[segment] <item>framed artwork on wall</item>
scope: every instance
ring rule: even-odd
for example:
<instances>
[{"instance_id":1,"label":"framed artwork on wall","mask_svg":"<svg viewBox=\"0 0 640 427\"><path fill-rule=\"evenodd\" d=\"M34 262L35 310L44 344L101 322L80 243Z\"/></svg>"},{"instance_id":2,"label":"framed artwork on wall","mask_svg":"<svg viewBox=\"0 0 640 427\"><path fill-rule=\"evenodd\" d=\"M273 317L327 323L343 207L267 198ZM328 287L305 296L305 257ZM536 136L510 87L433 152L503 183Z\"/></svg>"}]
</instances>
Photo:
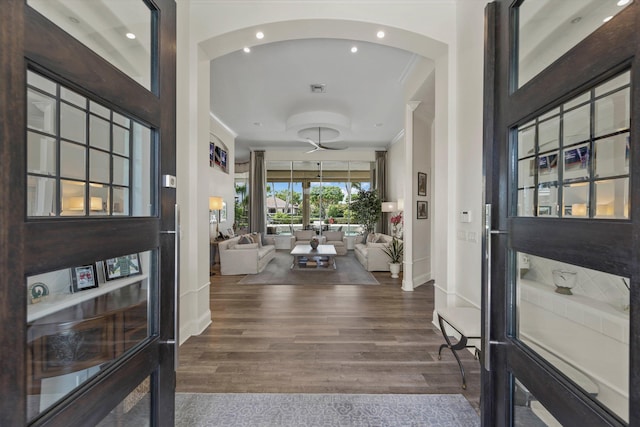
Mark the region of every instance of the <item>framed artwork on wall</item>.
<instances>
[{"instance_id":1,"label":"framed artwork on wall","mask_svg":"<svg viewBox=\"0 0 640 427\"><path fill-rule=\"evenodd\" d=\"M418 190L418 195L421 196L426 196L427 194L427 175L426 173L418 172L418 180L417 184Z\"/></svg>"},{"instance_id":2,"label":"framed artwork on wall","mask_svg":"<svg viewBox=\"0 0 640 427\"><path fill-rule=\"evenodd\" d=\"M428 219L428 202L426 201L417 201L417 219Z\"/></svg>"},{"instance_id":3,"label":"framed artwork on wall","mask_svg":"<svg viewBox=\"0 0 640 427\"><path fill-rule=\"evenodd\" d=\"M72 281L71 288L71 292L73 293L88 289L97 288L98 284L95 265L84 265L86 266L71 267L71 277Z\"/></svg>"},{"instance_id":4,"label":"framed artwork on wall","mask_svg":"<svg viewBox=\"0 0 640 427\"><path fill-rule=\"evenodd\" d=\"M105 278L107 281L119 279L135 275L141 274L141 267L138 253L129 255L123 256L105 260L103 264L104 266Z\"/></svg>"},{"instance_id":5,"label":"framed artwork on wall","mask_svg":"<svg viewBox=\"0 0 640 427\"><path fill-rule=\"evenodd\" d=\"M214 167L214 160L215 144L212 142L210 142L210 143L209 157L210 167Z\"/></svg>"}]
</instances>

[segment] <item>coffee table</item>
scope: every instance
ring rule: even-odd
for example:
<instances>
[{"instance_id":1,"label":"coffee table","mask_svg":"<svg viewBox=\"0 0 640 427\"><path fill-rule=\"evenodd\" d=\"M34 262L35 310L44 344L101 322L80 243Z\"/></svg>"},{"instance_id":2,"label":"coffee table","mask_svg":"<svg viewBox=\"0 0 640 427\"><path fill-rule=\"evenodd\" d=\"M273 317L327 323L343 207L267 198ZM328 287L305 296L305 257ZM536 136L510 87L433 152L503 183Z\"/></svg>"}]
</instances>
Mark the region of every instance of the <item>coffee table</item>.
<instances>
[{"instance_id":1,"label":"coffee table","mask_svg":"<svg viewBox=\"0 0 640 427\"><path fill-rule=\"evenodd\" d=\"M337 254L334 245L318 245L317 249L312 249L310 245L296 245L290 253L295 258L290 268L292 269L297 266L299 269L310 268L327 268L332 265L335 270L336 268L335 257Z\"/></svg>"}]
</instances>

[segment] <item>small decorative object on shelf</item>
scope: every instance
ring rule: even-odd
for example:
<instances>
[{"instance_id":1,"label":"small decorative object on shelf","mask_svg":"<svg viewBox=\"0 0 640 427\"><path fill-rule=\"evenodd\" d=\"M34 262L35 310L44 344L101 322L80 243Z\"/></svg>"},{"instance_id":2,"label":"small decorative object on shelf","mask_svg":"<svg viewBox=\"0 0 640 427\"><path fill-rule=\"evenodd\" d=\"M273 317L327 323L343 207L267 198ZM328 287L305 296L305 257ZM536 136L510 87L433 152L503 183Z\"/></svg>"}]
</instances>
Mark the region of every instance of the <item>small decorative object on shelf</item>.
<instances>
[{"instance_id":1,"label":"small decorative object on shelf","mask_svg":"<svg viewBox=\"0 0 640 427\"><path fill-rule=\"evenodd\" d=\"M552 272L554 284L555 284L556 288L555 292L565 295L573 295L571 290L576 284L577 273L575 272L560 270L553 270Z\"/></svg>"},{"instance_id":2,"label":"small decorative object on shelf","mask_svg":"<svg viewBox=\"0 0 640 427\"><path fill-rule=\"evenodd\" d=\"M49 290L45 283L37 282L32 284L29 288L29 293L31 304L35 304L45 300L49 294Z\"/></svg>"},{"instance_id":3,"label":"small decorative object on shelf","mask_svg":"<svg viewBox=\"0 0 640 427\"><path fill-rule=\"evenodd\" d=\"M319 244L319 243L318 239L314 237L314 238L311 239L310 244L311 248L314 250L316 250Z\"/></svg>"}]
</instances>

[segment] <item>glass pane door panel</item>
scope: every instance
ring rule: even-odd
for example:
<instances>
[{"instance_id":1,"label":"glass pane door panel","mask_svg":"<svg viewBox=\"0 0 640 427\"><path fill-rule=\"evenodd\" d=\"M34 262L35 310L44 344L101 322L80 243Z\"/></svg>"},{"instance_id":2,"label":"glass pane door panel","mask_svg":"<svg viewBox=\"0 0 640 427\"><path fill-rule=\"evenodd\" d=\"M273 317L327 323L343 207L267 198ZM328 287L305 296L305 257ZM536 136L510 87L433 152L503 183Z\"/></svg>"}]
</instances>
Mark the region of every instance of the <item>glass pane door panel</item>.
<instances>
[{"instance_id":1,"label":"glass pane door panel","mask_svg":"<svg viewBox=\"0 0 640 427\"><path fill-rule=\"evenodd\" d=\"M56 202L58 198L56 187L56 180L54 179L30 175L27 179L27 216L38 216L43 217L56 215Z\"/></svg>"},{"instance_id":2,"label":"glass pane door panel","mask_svg":"<svg viewBox=\"0 0 640 427\"><path fill-rule=\"evenodd\" d=\"M526 387L515 377L514 382L512 400L513 426L518 427L563 427Z\"/></svg>"},{"instance_id":3,"label":"glass pane door panel","mask_svg":"<svg viewBox=\"0 0 640 427\"><path fill-rule=\"evenodd\" d=\"M558 116L553 118L542 122L538 125L538 133L539 135L538 140L539 152L545 152L556 148L559 146L560 128L560 121Z\"/></svg>"},{"instance_id":4,"label":"glass pane door panel","mask_svg":"<svg viewBox=\"0 0 640 427\"><path fill-rule=\"evenodd\" d=\"M525 217L528 216L534 216L534 189L530 188L528 189L522 189L518 190L518 198L517 215Z\"/></svg>"},{"instance_id":5,"label":"glass pane door panel","mask_svg":"<svg viewBox=\"0 0 640 427\"><path fill-rule=\"evenodd\" d=\"M583 145L574 146L563 151L563 177L564 181L586 180L589 176L590 158L590 151L589 144L581 144Z\"/></svg>"},{"instance_id":6,"label":"glass pane door panel","mask_svg":"<svg viewBox=\"0 0 640 427\"><path fill-rule=\"evenodd\" d=\"M517 75L518 88L522 86L605 23L631 3L623 1L564 1L560 2L555 0L525 0L517 9L518 18Z\"/></svg>"},{"instance_id":7,"label":"glass pane door panel","mask_svg":"<svg viewBox=\"0 0 640 427\"><path fill-rule=\"evenodd\" d=\"M538 199L537 203L538 209L538 216L551 216L558 217L558 186L556 182L551 184L542 184L538 186Z\"/></svg>"},{"instance_id":8,"label":"glass pane door panel","mask_svg":"<svg viewBox=\"0 0 640 427\"><path fill-rule=\"evenodd\" d=\"M86 175L86 151L85 147L77 144L62 141L60 145L60 161L61 177L67 178L84 179Z\"/></svg>"},{"instance_id":9,"label":"glass pane door panel","mask_svg":"<svg viewBox=\"0 0 640 427\"><path fill-rule=\"evenodd\" d=\"M523 158L535 154L536 141L535 143L536 128L529 124L525 124L519 132L518 139L518 158Z\"/></svg>"},{"instance_id":10,"label":"glass pane door panel","mask_svg":"<svg viewBox=\"0 0 640 427\"><path fill-rule=\"evenodd\" d=\"M27 152L29 192L34 196L28 198L27 215L33 217L48 216L119 215L151 216L155 214L155 171L152 167L155 149L154 131L142 124L113 111L72 91L41 75L28 70L28 81L39 86L27 87L28 105L28 128L34 130L27 130ZM42 175L53 177L53 189L59 184L61 190L59 205L55 199L52 206L35 205L40 197L47 198L54 193L44 189L50 186L34 185ZM113 198L110 187L88 197L100 197L101 200L89 199L80 187L89 185L113 186ZM40 92L40 86L49 90L58 98L50 97ZM54 124L61 122L59 134ZM89 128L89 138L87 147L87 119ZM89 114L84 110L88 104L91 111ZM44 195L36 195L36 191L45 191ZM61 105L59 116L55 105ZM128 200L130 193L136 200ZM72 196L75 203L69 203ZM57 158L60 165L57 171Z\"/></svg>"},{"instance_id":11,"label":"glass pane door panel","mask_svg":"<svg viewBox=\"0 0 640 427\"><path fill-rule=\"evenodd\" d=\"M89 190L90 194L90 215L108 215L110 211L108 211L110 204L109 187L107 186L95 183L90 183Z\"/></svg>"},{"instance_id":12,"label":"glass pane door panel","mask_svg":"<svg viewBox=\"0 0 640 427\"><path fill-rule=\"evenodd\" d=\"M57 170L56 163L56 143L54 139L34 132L27 132L27 151L28 155L27 162L27 171L31 173L45 175L55 175Z\"/></svg>"},{"instance_id":13,"label":"glass pane door panel","mask_svg":"<svg viewBox=\"0 0 640 427\"><path fill-rule=\"evenodd\" d=\"M86 207L85 186L84 182L62 180L61 183L62 196L61 216L83 216L87 212Z\"/></svg>"},{"instance_id":14,"label":"glass pane door panel","mask_svg":"<svg viewBox=\"0 0 640 427\"><path fill-rule=\"evenodd\" d=\"M90 152L90 171L89 176L90 180L95 182L110 183L110 158L109 154L102 151L91 149Z\"/></svg>"},{"instance_id":15,"label":"glass pane door panel","mask_svg":"<svg viewBox=\"0 0 640 427\"><path fill-rule=\"evenodd\" d=\"M588 217L590 208L589 197L589 187L588 183L577 183L575 184L565 185L563 189L563 217Z\"/></svg>"},{"instance_id":16,"label":"glass pane door panel","mask_svg":"<svg viewBox=\"0 0 640 427\"><path fill-rule=\"evenodd\" d=\"M152 49L152 12L143 0L114 0L104 1L94 0L90 1L60 0L53 2L49 0L28 0L27 4L39 12L65 31L147 89L151 89L151 69L152 59L155 55Z\"/></svg>"},{"instance_id":17,"label":"glass pane door panel","mask_svg":"<svg viewBox=\"0 0 640 427\"><path fill-rule=\"evenodd\" d=\"M522 129L516 128L513 133L517 143L512 147L517 150L517 180L518 202L513 209L519 217L531 215L532 209L525 208L526 189L537 184L538 188L537 204L539 216L560 216L564 218L594 218L623 219L628 218L630 189L628 185L630 148L629 143L630 106L629 91L629 71L624 72L562 105L559 116L555 116L558 109L552 109L532 121L538 125L525 124ZM614 198L610 197L608 184L600 185L601 199L594 208L589 200L597 191L597 178L610 178L622 180L615 187L615 204L605 208ZM557 209L558 199L562 199L562 209ZM559 155L562 156L562 167L558 168ZM559 140L554 136L560 133Z\"/></svg>"},{"instance_id":18,"label":"glass pane door panel","mask_svg":"<svg viewBox=\"0 0 640 427\"><path fill-rule=\"evenodd\" d=\"M99 427L117 427L126 426L147 427L151 425L151 378L149 377L142 382L115 408L96 426Z\"/></svg>"},{"instance_id":19,"label":"glass pane door panel","mask_svg":"<svg viewBox=\"0 0 640 427\"><path fill-rule=\"evenodd\" d=\"M569 145L588 140L590 136L590 130L589 126L590 120L590 106L586 105L566 112L563 117L563 145Z\"/></svg>"},{"instance_id":20,"label":"glass pane door panel","mask_svg":"<svg viewBox=\"0 0 640 427\"><path fill-rule=\"evenodd\" d=\"M595 123L594 136L596 137L623 130L629 129L630 123L630 89L628 88L619 91L600 99L596 100L595 105Z\"/></svg>"},{"instance_id":21,"label":"glass pane door panel","mask_svg":"<svg viewBox=\"0 0 640 427\"><path fill-rule=\"evenodd\" d=\"M596 399L625 420L628 416L629 332L629 279L627 278L523 253L517 253L516 291L517 305L517 338L524 343L583 390L586 396Z\"/></svg>"},{"instance_id":22,"label":"glass pane door panel","mask_svg":"<svg viewBox=\"0 0 640 427\"><path fill-rule=\"evenodd\" d=\"M629 218L629 178L620 178L620 179L596 181L595 193L596 213L595 218L614 219L625 219Z\"/></svg>"},{"instance_id":23,"label":"glass pane door panel","mask_svg":"<svg viewBox=\"0 0 640 427\"><path fill-rule=\"evenodd\" d=\"M53 135L57 134L57 113L56 100L33 89L27 89L27 124L28 128L44 132ZM30 73L30 76L36 74Z\"/></svg>"},{"instance_id":24,"label":"glass pane door panel","mask_svg":"<svg viewBox=\"0 0 640 427\"><path fill-rule=\"evenodd\" d=\"M80 385L92 379L95 375L152 335L149 319L152 319L150 299L157 291L156 281L152 280L155 262L155 251L126 255L111 259L28 277L26 284L28 296L27 319L27 373L28 415L29 419L46 410Z\"/></svg>"},{"instance_id":25,"label":"glass pane door panel","mask_svg":"<svg viewBox=\"0 0 640 427\"><path fill-rule=\"evenodd\" d=\"M110 147L109 148L110 136L110 129L109 122L106 120L94 115L90 115L90 135L89 142L91 146L104 150L108 151Z\"/></svg>"},{"instance_id":26,"label":"glass pane door panel","mask_svg":"<svg viewBox=\"0 0 640 427\"><path fill-rule=\"evenodd\" d=\"M62 103L60 107L61 111L60 118L60 127L61 129L60 136L65 139L80 143L86 143L86 112L70 105Z\"/></svg>"},{"instance_id":27,"label":"glass pane door panel","mask_svg":"<svg viewBox=\"0 0 640 427\"><path fill-rule=\"evenodd\" d=\"M628 175L629 171L629 133L622 134L596 141L595 146L595 176L600 178L623 175Z\"/></svg>"}]
</instances>

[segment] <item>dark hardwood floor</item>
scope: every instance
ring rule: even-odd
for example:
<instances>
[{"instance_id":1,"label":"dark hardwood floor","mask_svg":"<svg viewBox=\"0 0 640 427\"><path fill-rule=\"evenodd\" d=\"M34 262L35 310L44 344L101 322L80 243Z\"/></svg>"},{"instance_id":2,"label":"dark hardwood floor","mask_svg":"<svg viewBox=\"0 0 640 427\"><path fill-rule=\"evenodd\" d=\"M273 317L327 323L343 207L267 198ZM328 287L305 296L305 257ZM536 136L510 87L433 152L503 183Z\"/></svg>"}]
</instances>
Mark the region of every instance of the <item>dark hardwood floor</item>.
<instances>
[{"instance_id":1,"label":"dark hardwood floor","mask_svg":"<svg viewBox=\"0 0 640 427\"><path fill-rule=\"evenodd\" d=\"M177 392L228 393L429 393L462 393L475 409L479 409L480 369L478 361L467 351L459 352L467 373L467 390L462 389L458 367L450 350L444 350L442 360L437 359L438 347L445 341L432 323L433 285L425 284L410 292L401 291L401 279L391 279L389 273L373 273L381 285L241 285L236 283L244 276L211 276L211 297L212 324L199 336L190 337L181 347L177 384Z\"/></svg>"}]
</instances>

